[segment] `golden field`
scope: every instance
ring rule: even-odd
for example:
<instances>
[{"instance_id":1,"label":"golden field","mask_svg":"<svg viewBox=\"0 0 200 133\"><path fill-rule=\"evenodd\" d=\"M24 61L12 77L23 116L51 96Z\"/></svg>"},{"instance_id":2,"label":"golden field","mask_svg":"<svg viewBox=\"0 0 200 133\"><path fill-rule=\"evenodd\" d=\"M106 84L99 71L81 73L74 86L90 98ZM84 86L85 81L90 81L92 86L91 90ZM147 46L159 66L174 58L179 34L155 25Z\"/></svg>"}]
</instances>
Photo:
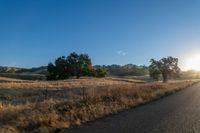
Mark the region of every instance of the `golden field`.
<instances>
[{"instance_id":1,"label":"golden field","mask_svg":"<svg viewBox=\"0 0 200 133\"><path fill-rule=\"evenodd\" d=\"M71 126L79 125L86 122L94 120L101 117L127 109L152 100L190 86L199 81L197 80L183 80L171 81L167 83L157 82L146 82L138 80L121 78L105 78L99 79L95 78L73 79L58 81L39 81L19 80L7 78L0 78L0 132L3 133L16 133L27 132L42 133L61 132L62 130Z\"/></svg>"}]
</instances>

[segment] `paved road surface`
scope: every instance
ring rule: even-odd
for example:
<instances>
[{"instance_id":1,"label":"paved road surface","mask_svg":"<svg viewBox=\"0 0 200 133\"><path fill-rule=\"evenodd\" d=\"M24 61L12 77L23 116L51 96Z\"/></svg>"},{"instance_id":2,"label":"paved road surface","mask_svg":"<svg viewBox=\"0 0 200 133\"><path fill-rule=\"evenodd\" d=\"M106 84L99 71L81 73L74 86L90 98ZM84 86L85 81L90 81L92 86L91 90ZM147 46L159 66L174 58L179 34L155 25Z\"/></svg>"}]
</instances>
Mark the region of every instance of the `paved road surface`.
<instances>
[{"instance_id":1,"label":"paved road surface","mask_svg":"<svg viewBox=\"0 0 200 133\"><path fill-rule=\"evenodd\" d=\"M64 132L69 133L200 133L200 83L189 88L154 102L135 108L129 110L121 113L117 115L115 115L92 122L76 128L68 129Z\"/></svg>"}]
</instances>

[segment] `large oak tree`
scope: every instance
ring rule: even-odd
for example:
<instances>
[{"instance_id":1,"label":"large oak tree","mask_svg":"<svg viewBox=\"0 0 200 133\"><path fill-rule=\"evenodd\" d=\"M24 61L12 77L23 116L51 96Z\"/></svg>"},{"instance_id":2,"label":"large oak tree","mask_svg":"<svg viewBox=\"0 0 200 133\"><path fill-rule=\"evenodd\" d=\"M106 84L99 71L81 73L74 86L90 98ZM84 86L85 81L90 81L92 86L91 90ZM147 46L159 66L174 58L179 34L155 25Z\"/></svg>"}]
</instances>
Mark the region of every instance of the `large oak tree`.
<instances>
[{"instance_id":1,"label":"large oak tree","mask_svg":"<svg viewBox=\"0 0 200 133\"><path fill-rule=\"evenodd\" d=\"M163 58L157 61L158 60L151 59L150 62L151 62L150 69L151 67L150 75L152 70L153 71L157 73L158 74L160 74L160 72L163 78L163 82L167 82L168 81L168 77L171 75L173 75L178 76L180 72L180 68L178 66L178 58L175 58L170 56L166 58Z\"/></svg>"},{"instance_id":2,"label":"large oak tree","mask_svg":"<svg viewBox=\"0 0 200 133\"><path fill-rule=\"evenodd\" d=\"M80 55L74 52L70 54L66 57L64 56L57 58L54 63L49 63L48 68L48 72L47 79L51 80L66 79L70 77L71 76L76 76L76 78L80 78L80 76L91 76L92 68L92 63L90 57L86 54L80 54Z\"/></svg>"}]
</instances>

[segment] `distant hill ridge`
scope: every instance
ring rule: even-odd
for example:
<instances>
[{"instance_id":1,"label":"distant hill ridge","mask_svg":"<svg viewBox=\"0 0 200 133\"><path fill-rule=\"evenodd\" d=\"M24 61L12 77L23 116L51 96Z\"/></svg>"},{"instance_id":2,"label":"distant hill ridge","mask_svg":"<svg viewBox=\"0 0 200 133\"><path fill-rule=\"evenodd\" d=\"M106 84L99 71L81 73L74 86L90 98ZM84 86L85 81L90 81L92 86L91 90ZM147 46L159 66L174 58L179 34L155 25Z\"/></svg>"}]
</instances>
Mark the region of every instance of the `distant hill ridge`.
<instances>
[{"instance_id":1,"label":"distant hill ridge","mask_svg":"<svg viewBox=\"0 0 200 133\"><path fill-rule=\"evenodd\" d=\"M148 67L143 65L133 65L135 64L119 65L114 64L112 65L96 65L92 67L97 68L103 68L107 70L108 74L108 76L141 76L148 75ZM47 70L47 66L36 67L32 68L26 68L12 67L8 67L0 66L0 73L4 73L21 74L39 74L44 75L48 74Z\"/></svg>"},{"instance_id":2,"label":"distant hill ridge","mask_svg":"<svg viewBox=\"0 0 200 133\"><path fill-rule=\"evenodd\" d=\"M41 74L46 75L47 73L47 66L36 67L32 68L24 68L14 67L0 66L0 73L10 73L15 74L13 73L18 74Z\"/></svg>"},{"instance_id":3,"label":"distant hill ridge","mask_svg":"<svg viewBox=\"0 0 200 133\"><path fill-rule=\"evenodd\" d=\"M92 67L97 68L101 68L106 69L108 74L107 76L116 77L126 77L130 76L130 77L138 79L139 76L142 79L147 78L149 74L148 67L143 65L133 65L135 64L119 65L114 64L112 65L96 65ZM36 67L32 68L24 68L14 67L0 66L0 77L4 77L20 79L37 80L45 80L48 73L47 70L47 66ZM198 71L190 70L188 71L183 71L181 72L181 76L183 79L194 78L200 78L200 72Z\"/></svg>"}]
</instances>

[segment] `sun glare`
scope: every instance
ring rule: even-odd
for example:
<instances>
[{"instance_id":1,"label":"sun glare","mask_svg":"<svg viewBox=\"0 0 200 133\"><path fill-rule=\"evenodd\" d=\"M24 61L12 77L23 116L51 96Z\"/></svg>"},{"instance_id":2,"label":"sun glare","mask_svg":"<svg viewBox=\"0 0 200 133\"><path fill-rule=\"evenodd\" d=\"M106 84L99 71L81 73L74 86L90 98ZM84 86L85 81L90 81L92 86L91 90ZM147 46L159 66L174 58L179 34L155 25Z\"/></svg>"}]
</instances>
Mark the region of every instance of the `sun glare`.
<instances>
[{"instance_id":1,"label":"sun glare","mask_svg":"<svg viewBox=\"0 0 200 133\"><path fill-rule=\"evenodd\" d=\"M186 65L185 63L186 66L184 67L188 70L196 70L200 71L200 54L196 54L198 55L194 55L190 57L186 60Z\"/></svg>"}]
</instances>

